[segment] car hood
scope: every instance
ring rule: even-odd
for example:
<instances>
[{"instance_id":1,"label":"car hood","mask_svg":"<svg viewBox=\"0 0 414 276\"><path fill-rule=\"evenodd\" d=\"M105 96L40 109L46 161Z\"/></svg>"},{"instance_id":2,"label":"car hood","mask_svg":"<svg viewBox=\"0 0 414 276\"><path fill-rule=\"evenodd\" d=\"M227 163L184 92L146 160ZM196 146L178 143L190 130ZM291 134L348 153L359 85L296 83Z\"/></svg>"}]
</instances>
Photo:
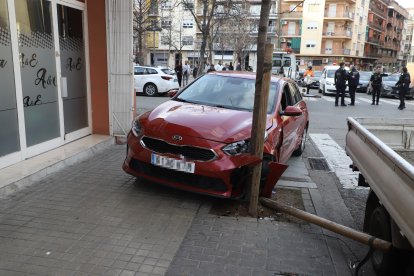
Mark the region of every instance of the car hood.
<instances>
[{"instance_id":1,"label":"car hood","mask_svg":"<svg viewBox=\"0 0 414 276\"><path fill-rule=\"evenodd\" d=\"M157 107L140 118L140 122L144 130L146 135L161 138L168 138L173 135L188 136L200 138L223 143L230 143L250 138L252 122L252 112L226 109L204 105L186 103L170 100ZM272 126L272 116L267 115L266 130Z\"/></svg>"},{"instance_id":2,"label":"car hood","mask_svg":"<svg viewBox=\"0 0 414 276\"><path fill-rule=\"evenodd\" d=\"M383 84L391 87L395 86L396 82L397 81L383 81Z\"/></svg>"}]
</instances>

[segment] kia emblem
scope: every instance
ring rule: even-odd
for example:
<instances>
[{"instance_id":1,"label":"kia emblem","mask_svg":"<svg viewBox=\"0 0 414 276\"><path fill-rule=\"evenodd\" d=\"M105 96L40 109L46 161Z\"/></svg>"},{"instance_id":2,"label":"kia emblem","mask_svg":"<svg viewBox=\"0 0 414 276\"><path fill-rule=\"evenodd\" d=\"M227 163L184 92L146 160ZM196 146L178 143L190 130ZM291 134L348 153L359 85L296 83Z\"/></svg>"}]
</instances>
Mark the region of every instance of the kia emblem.
<instances>
[{"instance_id":1,"label":"kia emblem","mask_svg":"<svg viewBox=\"0 0 414 276\"><path fill-rule=\"evenodd\" d=\"M182 136L178 135L174 135L173 134L172 139L176 141L181 141L183 139Z\"/></svg>"}]
</instances>

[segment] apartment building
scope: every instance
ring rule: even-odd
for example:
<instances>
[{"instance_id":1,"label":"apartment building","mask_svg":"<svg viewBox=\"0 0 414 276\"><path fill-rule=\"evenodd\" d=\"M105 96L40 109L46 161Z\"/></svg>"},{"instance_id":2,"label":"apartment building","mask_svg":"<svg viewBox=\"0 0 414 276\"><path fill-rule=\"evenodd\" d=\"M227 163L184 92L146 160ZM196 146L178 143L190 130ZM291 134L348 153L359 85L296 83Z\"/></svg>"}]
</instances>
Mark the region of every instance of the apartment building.
<instances>
[{"instance_id":1,"label":"apartment building","mask_svg":"<svg viewBox=\"0 0 414 276\"><path fill-rule=\"evenodd\" d=\"M337 64L344 62L351 64L360 63L360 60L363 56L363 50L365 39L364 33L367 19L365 13L368 9L369 0L325 0L307 1L303 2L298 0L281 0L281 39L283 48L289 48L297 54L301 66L313 65L316 69L320 69L324 66L330 64Z\"/></svg>"},{"instance_id":2,"label":"apartment building","mask_svg":"<svg viewBox=\"0 0 414 276\"><path fill-rule=\"evenodd\" d=\"M203 17L203 3L206 2L201 0L189 1L160 1L162 2L148 0L151 6L147 15L150 23L145 36L145 44L146 48L145 63L156 65L161 65L173 67L179 61L188 61L192 64L197 64L200 58L201 38L202 34L200 30L197 26L197 21L202 23ZM212 51L207 51L204 58L207 62L219 63L241 62L245 68L251 67L255 71L257 58L256 57L257 47L256 43L258 32L258 24L260 17L261 1L255 0L242 0L238 3L234 1L233 5L240 5L235 8L242 17L247 19L247 31L251 36L253 43L246 48L241 59L237 61L235 50L231 45L226 44L226 35L231 35L228 28L224 27L213 27L211 30L209 44L207 50L211 47ZM278 23L276 1L272 1L269 18L268 33L268 41L277 45L277 21ZM224 0L222 5L218 5L213 20L217 21L221 20L220 15L227 13ZM198 17L196 21L191 11ZM225 35L216 35L220 33Z\"/></svg>"}]
</instances>

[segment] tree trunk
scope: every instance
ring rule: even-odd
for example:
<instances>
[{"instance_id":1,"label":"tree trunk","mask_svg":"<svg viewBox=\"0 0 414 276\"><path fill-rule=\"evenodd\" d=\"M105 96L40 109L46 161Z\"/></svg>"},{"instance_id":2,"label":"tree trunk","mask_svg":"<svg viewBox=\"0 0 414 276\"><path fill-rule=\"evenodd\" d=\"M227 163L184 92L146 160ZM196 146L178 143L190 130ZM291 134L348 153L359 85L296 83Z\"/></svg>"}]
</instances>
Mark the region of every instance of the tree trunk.
<instances>
[{"instance_id":1,"label":"tree trunk","mask_svg":"<svg viewBox=\"0 0 414 276\"><path fill-rule=\"evenodd\" d=\"M265 80L270 82L271 66L271 57L270 60L270 72L268 72L267 63L265 69L265 45L267 38L267 30L271 0L263 0L261 6L261 11L260 15L257 54L257 68L256 75L255 96L252 129L251 134L255 133L258 135L251 135L251 141L250 150L251 154L263 158L263 147L265 126L266 116L267 96L261 87L264 85L263 80L264 73L267 73ZM251 180L250 191L250 197L249 212L253 217L257 217L258 197L259 195L260 183L261 163L253 168L253 172ZM267 47L268 51L270 47Z\"/></svg>"}]
</instances>

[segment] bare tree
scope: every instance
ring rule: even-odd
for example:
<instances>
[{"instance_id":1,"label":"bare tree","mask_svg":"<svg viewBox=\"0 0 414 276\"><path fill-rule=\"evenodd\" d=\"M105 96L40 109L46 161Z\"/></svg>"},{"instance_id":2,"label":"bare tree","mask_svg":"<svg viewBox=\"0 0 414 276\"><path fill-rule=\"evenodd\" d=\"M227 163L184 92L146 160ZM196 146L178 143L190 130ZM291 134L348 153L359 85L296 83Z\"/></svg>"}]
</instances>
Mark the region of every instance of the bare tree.
<instances>
[{"instance_id":1,"label":"bare tree","mask_svg":"<svg viewBox=\"0 0 414 276\"><path fill-rule=\"evenodd\" d=\"M217 25L234 16L234 11L239 10L242 5L241 3L246 1L234 0L219 1L215 0L199 0L198 3L200 5L197 10L191 9L190 10L195 22L197 27L201 33L200 60L198 75L204 72L204 58L208 44L210 44L210 59L211 59L213 47L212 47L214 39L214 30L219 31ZM182 5L186 6L190 5L194 5L194 0L179 0Z\"/></svg>"}]
</instances>

